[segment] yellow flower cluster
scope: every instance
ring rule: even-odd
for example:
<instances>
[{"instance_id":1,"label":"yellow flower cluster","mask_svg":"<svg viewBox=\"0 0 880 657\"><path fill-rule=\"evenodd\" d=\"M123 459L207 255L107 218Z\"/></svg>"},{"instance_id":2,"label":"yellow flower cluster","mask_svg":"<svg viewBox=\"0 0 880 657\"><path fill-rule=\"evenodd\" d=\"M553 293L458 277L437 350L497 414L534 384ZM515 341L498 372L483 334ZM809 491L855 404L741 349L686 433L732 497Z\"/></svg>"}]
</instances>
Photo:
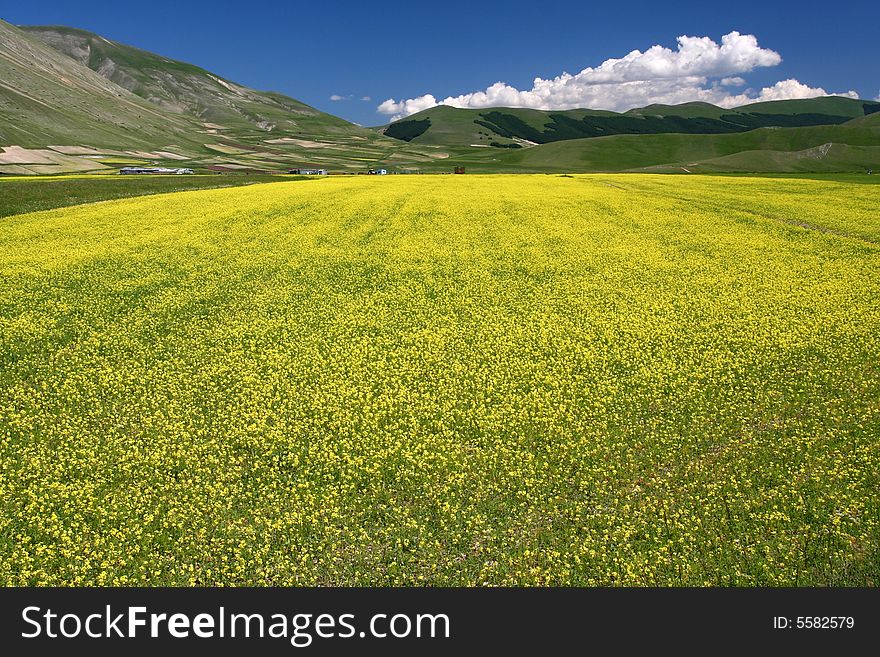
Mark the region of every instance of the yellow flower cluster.
<instances>
[{"instance_id":1,"label":"yellow flower cluster","mask_svg":"<svg viewBox=\"0 0 880 657\"><path fill-rule=\"evenodd\" d=\"M877 584L880 531L880 227L876 186L804 180L634 175L534 176L357 177L145 197L12 217L0 221L0 578L5 585L740 585Z\"/></svg>"}]
</instances>

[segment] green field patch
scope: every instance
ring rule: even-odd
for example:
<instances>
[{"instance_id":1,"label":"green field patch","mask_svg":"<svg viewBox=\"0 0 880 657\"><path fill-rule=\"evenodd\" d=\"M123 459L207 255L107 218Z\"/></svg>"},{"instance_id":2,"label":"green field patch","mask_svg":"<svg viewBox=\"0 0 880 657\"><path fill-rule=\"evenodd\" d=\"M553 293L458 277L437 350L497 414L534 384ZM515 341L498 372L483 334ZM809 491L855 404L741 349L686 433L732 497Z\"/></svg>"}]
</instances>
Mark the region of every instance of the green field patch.
<instances>
[{"instance_id":1,"label":"green field patch","mask_svg":"<svg viewBox=\"0 0 880 657\"><path fill-rule=\"evenodd\" d=\"M105 200L188 190L229 187L281 180L306 179L284 176L231 174L227 175L130 175L122 176L114 173L85 176L65 176L10 178L0 178L0 217Z\"/></svg>"}]
</instances>

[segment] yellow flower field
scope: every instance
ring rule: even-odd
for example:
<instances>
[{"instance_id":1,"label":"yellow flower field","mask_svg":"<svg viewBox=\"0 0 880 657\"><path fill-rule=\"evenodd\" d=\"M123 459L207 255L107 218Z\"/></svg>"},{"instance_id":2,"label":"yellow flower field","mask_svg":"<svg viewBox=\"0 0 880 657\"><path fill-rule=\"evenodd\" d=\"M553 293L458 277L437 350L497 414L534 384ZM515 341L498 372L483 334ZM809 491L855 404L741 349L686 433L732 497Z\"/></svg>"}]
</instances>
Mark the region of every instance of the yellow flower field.
<instances>
[{"instance_id":1,"label":"yellow flower field","mask_svg":"<svg viewBox=\"0 0 880 657\"><path fill-rule=\"evenodd\" d=\"M158 195L0 219L0 581L7 585L354 585L877 585L880 566L880 186L814 180L667 176L466 176L354 177Z\"/></svg>"}]
</instances>

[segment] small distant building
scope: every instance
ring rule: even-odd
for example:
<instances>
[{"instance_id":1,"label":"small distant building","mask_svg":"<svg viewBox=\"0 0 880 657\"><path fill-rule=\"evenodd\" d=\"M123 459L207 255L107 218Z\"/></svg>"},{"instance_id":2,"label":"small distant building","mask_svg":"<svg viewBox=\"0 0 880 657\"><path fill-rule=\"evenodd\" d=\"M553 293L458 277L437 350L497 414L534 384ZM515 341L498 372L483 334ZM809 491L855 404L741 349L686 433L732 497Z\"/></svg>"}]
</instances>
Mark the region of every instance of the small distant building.
<instances>
[{"instance_id":1,"label":"small distant building","mask_svg":"<svg viewBox=\"0 0 880 657\"><path fill-rule=\"evenodd\" d=\"M372 169L367 172L371 175L387 175L387 170L385 169Z\"/></svg>"},{"instance_id":2,"label":"small distant building","mask_svg":"<svg viewBox=\"0 0 880 657\"><path fill-rule=\"evenodd\" d=\"M297 168L289 170L288 174L305 175L328 175L328 171L326 169L314 168Z\"/></svg>"},{"instance_id":3,"label":"small distant building","mask_svg":"<svg viewBox=\"0 0 880 657\"><path fill-rule=\"evenodd\" d=\"M190 168L177 168L155 167L124 167L120 170L120 174L192 174L195 172Z\"/></svg>"}]
</instances>

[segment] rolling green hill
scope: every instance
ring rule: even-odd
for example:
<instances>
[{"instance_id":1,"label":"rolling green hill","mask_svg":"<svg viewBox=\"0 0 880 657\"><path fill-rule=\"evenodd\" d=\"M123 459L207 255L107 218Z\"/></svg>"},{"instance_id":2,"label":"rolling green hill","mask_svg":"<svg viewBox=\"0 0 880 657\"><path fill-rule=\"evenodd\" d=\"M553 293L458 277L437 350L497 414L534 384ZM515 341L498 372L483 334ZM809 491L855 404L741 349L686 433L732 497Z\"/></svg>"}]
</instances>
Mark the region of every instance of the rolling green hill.
<instances>
[{"instance_id":1,"label":"rolling green hill","mask_svg":"<svg viewBox=\"0 0 880 657\"><path fill-rule=\"evenodd\" d=\"M855 171L860 171L875 168L880 164L880 146L860 146L830 142L815 147L794 151L765 150L745 151L702 161L689 168L689 172L789 172L793 173ZM675 168L674 167L646 167L644 171L666 172Z\"/></svg>"},{"instance_id":2,"label":"rolling green hill","mask_svg":"<svg viewBox=\"0 0 880 657\"><path fill-rule=\"evenodd\" d=\"M742 113L772 115L792 115L796 114L833 115L855 118L880 112L880 102L860 100L837 96L827 96L808 99L797 99L759 102L737 107L736 111Z\"/></svg>"},{"instance_id":3,"label":"rolling green hill","mask_svg":"<svg viewBox=\"0 0 880 657\"><path fill-rule=\"evenodd\" d=\"M880 110L880 103L839 97L824 97L805 100L778 101L752 104L735 109L724 109L705 103L689 103L677 106L653 105L620 113L580 109L561 111L551 111L516 108L462 109L443 106L427 109L383 128L386 135L413 143L494 146L511 148L569 140L625 134L723 134L740 133L764 127L797 127L839 124Z\"/></svg>"},{"instance_id":4,"label":"rolling green hill","mask_svg":"<svg viewBox=\"0 0 880 657\"><path fill-rule=\"evenodd\" d=\"M635 108L623 113L626 116L675 116L683 118L704 118L719 119L723 116L729 113L729 110L704 102L692 102L676 105L653 104L640 108Z\"/></svg>"},{"instance_id":5,"label":"rolling green hill","mask_svg":"<svg viewBox=\"0 0 880 657\"><path fill-rule=\"evenodd\" d=\"M858 171L870 168L880 169L880 114L873 114L838 125L791 128L763 128L735 134L693 135L684 134L624 135L561 141L524 149L510 150L482 149L481 158L463 156L461 164L477 171L566 171L579 172L602 171L688 171L694 173L705 171L763 171L786 172Z\"/></svg>"}]
</instances>

